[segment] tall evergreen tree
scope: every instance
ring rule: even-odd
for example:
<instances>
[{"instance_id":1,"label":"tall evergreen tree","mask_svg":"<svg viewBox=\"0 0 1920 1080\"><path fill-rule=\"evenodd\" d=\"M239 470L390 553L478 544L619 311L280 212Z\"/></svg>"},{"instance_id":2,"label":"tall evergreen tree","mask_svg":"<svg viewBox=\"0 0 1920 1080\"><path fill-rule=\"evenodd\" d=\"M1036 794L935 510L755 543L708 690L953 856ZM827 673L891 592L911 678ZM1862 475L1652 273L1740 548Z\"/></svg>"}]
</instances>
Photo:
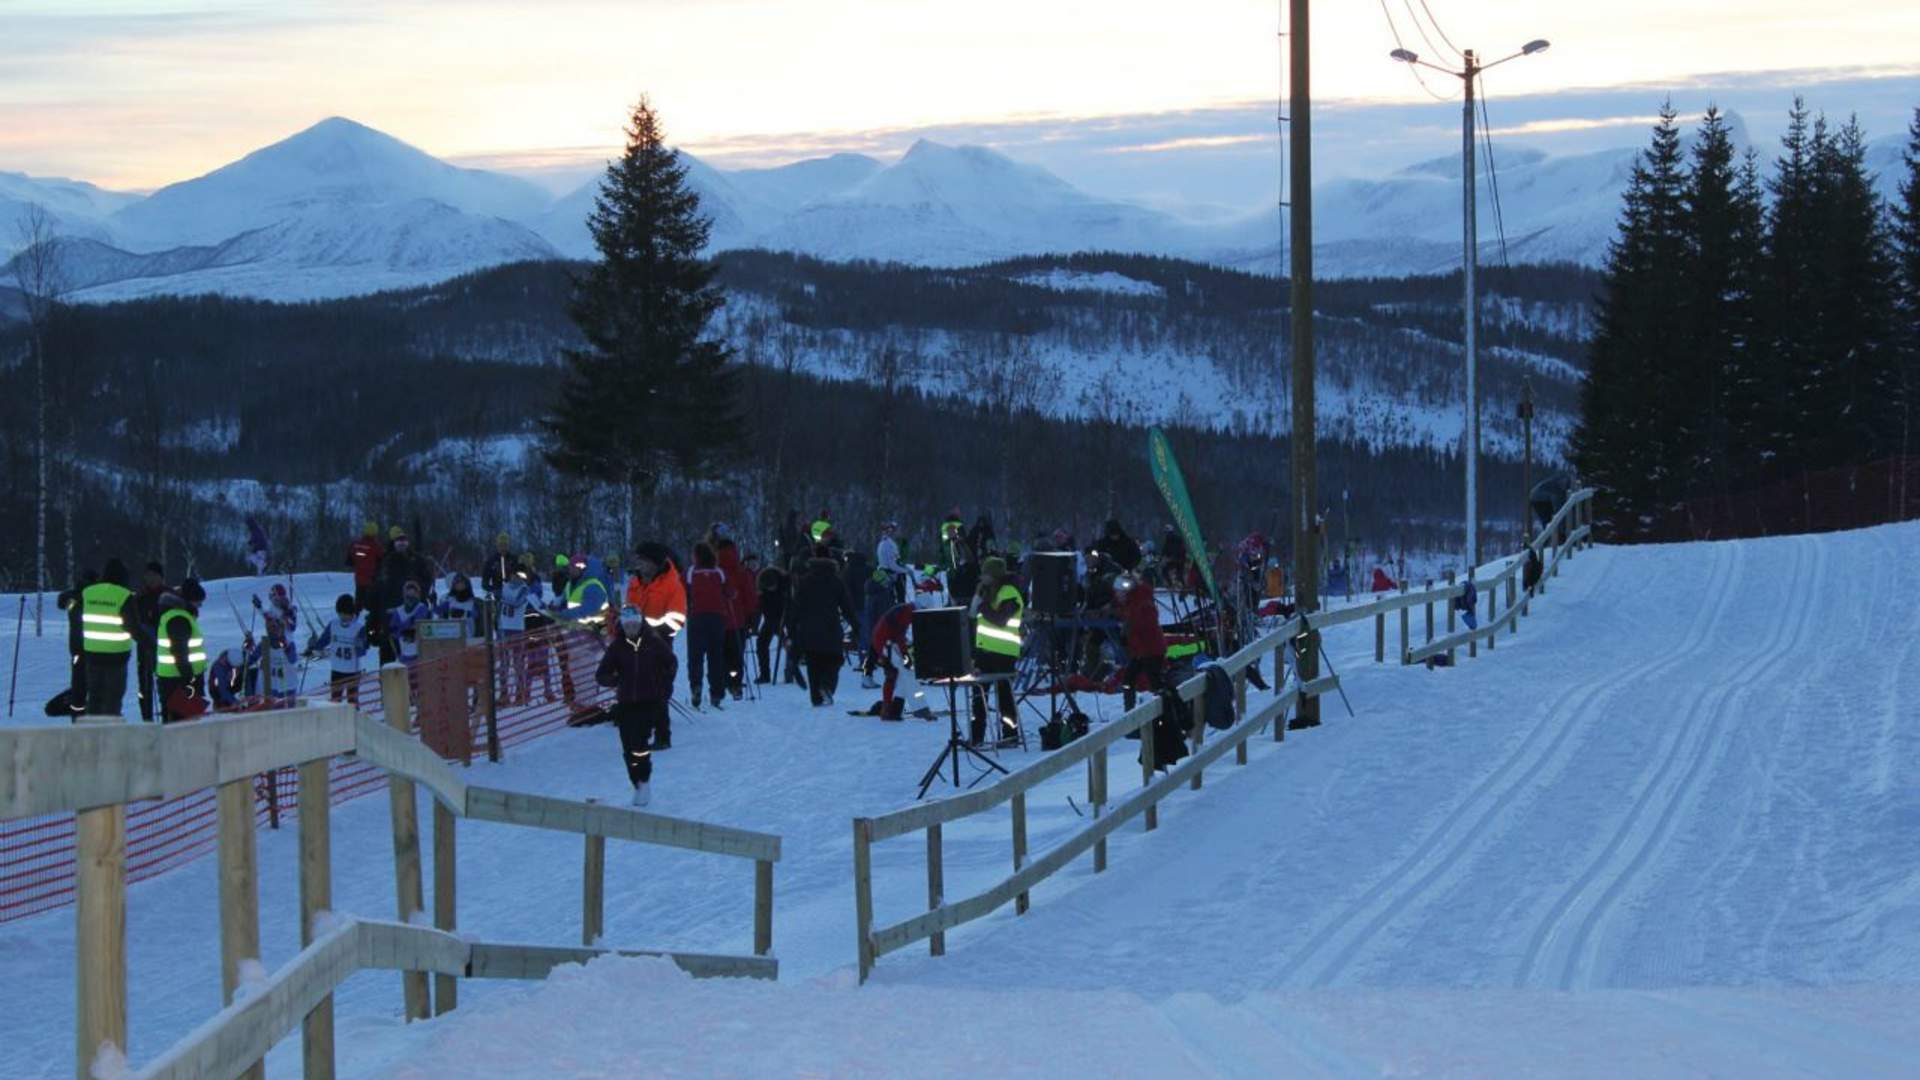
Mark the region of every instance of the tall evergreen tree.
<instances>
[{"instance_id":1,"label":"tall evergreen tree","mask_svg":"<svg viewBox=\"0 0 1920 1080\"><path fill-rule=\"evenodd\" d=\"M1818 390L1809 383L1818 369L1816 331L1821 321L1814 281L1821 263L1820 206L1824 199L1820 162L1828 156L1825 118L1814 118L1801 97L1795 97L1768 189L1772 201L1767 218L1764 295L1767 400L1771 403L1757 438L1764 480L1776 480L1808 468L1812 458L1808 452L1820 436L1814 424L1831 422L1831 417L1817 417L1808 410L1808 401Z\"/></svg>"},{"instance_id":2,"label":"tall evergreen tree","mask_svg":"<svg viewBox=\"0 0 1920 1080\"><path fill-rule=\"evenodd\" d=\"M1716 107L1709 106L1693 142L1684 196L1684 233L1687 239L1685 288L1688 311L1685 351L1673 359L1670 409L1676 426L1673 436L1683 456L1690 494L1728 493L1742 476L1732 435L1732 417L1737 415L1751 339L1761 207L1750 160L1742 169L1728 122Z\"/></svg>"},{"instance_id":3,"label":"tall evergreen tree","mask_svg":"<svg viewBox=\"0 0 1920 1080\"><path fill-rule=\"evenodd\" d=\"M1899 417L1900 429L1899 453L1903 458L1913 450L1911 439L1913 395L1920 390L1920 108L1916 108L1909 130L1909 141L1904 157L1906 174L1899 190L1899 198L1892 208L1892 228L1897 274L1897 297L1894 309L1898 325L1898 366L1900 382Z\"/></svg>"},{"instance_id":4,"label":"tall evergreen tree","mask_svg":"<svg viewBox=\"0 0 1920 1080\"><path fill-rule=\"evenodd\" d=\"M1676 114L1670 102L1664 105L1649 147L1637 161L1626 192L1619 231L1610 246L1588 374L1582 389L1582 417L1571 438L1573 460L1584 477L1602 490L1599 515L1609 533L1623 540L1644 537L1657 516L1678 501L1689 478L1677 459L1685 456L1677 432L1699 427L1684 415L1689 406L1671 391L1685 362L1684 344L1673 331L1686 323L1685 179Z\"/></svg>"},{"instance_id":5,"label":"tall evergreen tree","mask_svg":"<svg viewBox=\"0 0 1920 1080\"><path fill-rule=\"evenodd\" d=\"M1816 144L1817 237L1813 276L1805 283L1813 324L1805 396L1797 403L1814 426L1805 432L1812 469L1858 464L1886 456L1897 443L1898 370L1891 339L1892 269L1880 203L1865 164L1867 139L1856 119L1851 119L1839 132Z\"/></svg>"},{"instance_id":6,"label":"tall evergreen tree","mask_svg":"<svg viewBox=\"0 0 1920 1080\"><path fill-rule=\"evenodd\" d=\"M588 224L601 258L575 281L570 313L587 346L566 353L567 370L556 403L540 424L547 436L546 461L564 474L617 486L622 492L625 541L633 544L632 515L637 498L652 493L665 476L696 478L713 474L731 458L741 441L737 381L726 345L705 335L711 319L724 300L712 283L716 267L700 255L709 238L710 221L699 213L699 198L687 185L687 170L666 142L659 118L645 97L632 111L624 154L609 166Z\"/></svg>"}]
</instances>

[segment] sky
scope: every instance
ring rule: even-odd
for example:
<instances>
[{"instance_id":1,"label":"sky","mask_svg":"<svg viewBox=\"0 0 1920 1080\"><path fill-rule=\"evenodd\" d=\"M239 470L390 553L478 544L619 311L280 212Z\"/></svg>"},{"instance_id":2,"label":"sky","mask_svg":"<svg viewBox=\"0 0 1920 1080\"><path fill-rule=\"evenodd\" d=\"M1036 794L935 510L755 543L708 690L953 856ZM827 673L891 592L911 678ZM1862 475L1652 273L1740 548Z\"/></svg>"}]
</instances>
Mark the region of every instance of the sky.
<instances>
[{"instance_id":1,"label":"sky","mask_svg":"<svg viewBox=\"0 0 1920 1080\"><path fill-rule=\"evenodd\" d=\"M1275 99L1280 87L1280 0L976 0L963 4L899 0L332 0L0 0L0 168L139 191L201 174L331 115L347 116L453 161L520 172L560 190L585 178L617 147L627 107L649 94L677 144L723 168L772 164L844 149L893 156L919 137L988 144L1102 194L1238 208L1270 197L1276 166ZM1873 136L1897 134L1920 101L1920 5L1910 0L1604 0L1318 0L1313 25L1318 176L1379 173L1457 147L1459 79L1429 71L1424 87L1386 54L1398 43L1444 65L1456 45L1503 57L1535 37L1552 41L1550 50L1503 65L1483 76L1495 132L1556 153L1637 142L1666 94L1686 113L1713 101L1740 110L1757 139L1771 138L1794 91L1836 115L1857 111Z\"/></svg>"}]
</instances>

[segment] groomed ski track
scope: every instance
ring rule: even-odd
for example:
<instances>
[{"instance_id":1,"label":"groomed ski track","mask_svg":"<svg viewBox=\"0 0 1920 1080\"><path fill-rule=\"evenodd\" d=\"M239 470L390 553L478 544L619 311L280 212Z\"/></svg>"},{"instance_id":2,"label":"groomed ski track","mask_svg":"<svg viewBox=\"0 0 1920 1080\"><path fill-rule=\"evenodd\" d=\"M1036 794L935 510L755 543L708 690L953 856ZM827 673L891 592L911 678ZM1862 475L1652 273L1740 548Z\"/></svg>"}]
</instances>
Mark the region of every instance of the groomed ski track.
<instances>
[{"instance_id":1,"label":"groomed ski track","mask_svg":"<svg viewBox=\"0 0 1920 1080\"><path fill-rule=\"evenodd\" d=\"M1920 1042L1920 525L1839 534L1581 552L1495 652L1437 671L1373 664L1370 625L1336 629L1328 644L1358 717L1326 698L1323 728L1255 745L1251 764L1210 768L1205 789L1163 803L1159 831L1116 833L1109 872L1095 878L1085 859L1035 889L1029 914L1001 913L948 934L948 955L889 954L865 988L854 988L848 818L902 805L945 725L890 725L805 710L791 688L676 729L676 749L661 758L662 789L676 811L786 834L775 912L779 986L690 982L650 961L600 962L541 986L476 986L451 1018L401 1028L396 978L359 975L342 996L343 1076L723 1075L1217 1075L1912 1076ZM205 1010L213 933L210 869L187 869L133 890L134 924L195 939L133 946L135 1049L149 1054ZM685 860L634 855L609 864L608 943L739 949L746 929L744 884ZM577 934L577 850L478 829L462 837L462 924L557 943ZM31 1041L64 1055L70 917L59 913L0 928L0 950L36 949L6 1007L58 1029ZM619 785L610 731L592 730L545 739L483 781L612 798ZM334 845L345 866L339 908L391 917L382 796L343 818L366 820ZM985 815L947 829L947 895L982 888L1009 870L1005 816ZM876 910L888 922L925 905L921 843L904 837L875 847ZM1072 771L1028 803L1035 852L1078 825ZM197 986L175 1013L161 964L171 956ZM297 1072L297 1039L269 1058L269 1071ZM263 846L263 888L280 875L278 839ZM291 901L267 895L269 918Z\"/></svg>"}]
</instances>

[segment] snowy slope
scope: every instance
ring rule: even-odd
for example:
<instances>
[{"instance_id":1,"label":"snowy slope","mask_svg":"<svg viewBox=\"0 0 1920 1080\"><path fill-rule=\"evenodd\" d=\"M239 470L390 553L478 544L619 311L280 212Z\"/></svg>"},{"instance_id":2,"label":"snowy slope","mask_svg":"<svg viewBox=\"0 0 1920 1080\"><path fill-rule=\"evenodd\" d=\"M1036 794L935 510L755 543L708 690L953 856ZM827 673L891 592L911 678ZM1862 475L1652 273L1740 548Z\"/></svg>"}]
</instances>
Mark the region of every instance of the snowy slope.
<instances>
[{"instance_id":1,"label":"snowy slope","mask_svg":"<svg viewBox=\"0 0 1920 1080\"><path fill-rule=\"evenodd\" d=\"M736 187L762 202L783 212L791 212L812 203L847 193L884 168L881 162L868 156L850 153L837 153L824 158L808 159L777 167L727 171L726 175Z\"/></svg>"},{"instance_id":2,"label":"snowy slope","mask_svg":"<svg viewBox=\"0 0 1920 1080\"><path fill-rule=\"evenodd\" d=\"M1324 728L1252 744L1251 764L1210 769L1205 789L1166 802L1158 832L1116 832L1108 873L1095 877L1084 859L1039 887L1026 917L1007 911L949 933L944 959L909 951L883 958L867 988L852 988L848 818L902 806L945 733L943 724L886 725L807 707L793 687L675 726L675 748L659 757L657 810L782 833L775 913L782 985L689 984L654 965L602 962L539 987L469 983L454 1017L402 1028L392 974L358 975L339 994L343 1076L955 1074L959 1075L1908 1076L1920 1050L1920 721L1913 625L1920 617L1920 523L1843 534L1583 552L1553 582L1515 638L1452 671L1373 665L1369 625L1337 628L1327 644L1359 719L1327 700ZM202 863L134 887L128 909L134 1052L141 1061L211 1013L218 996L212 867ZM730 862L617 844L608 850L608 942L731 951L750 940L750 874ZM577 931L579 847L562 837L463 823L460 925L483 936L563 943ZM68 1073L72 918L61 912L0 927L1 1075L36 1077ZM476 783L611 799L624 787L610 730L560 733L470 774ZM393 912L385 797L346 803L335 818L336 908L382 918ZM1005 816L988 815L945 829L947 895L976 892L1008 872ZM294 952L295 838L282 832L261 838L264 961L272 968ZM906 837L875 847L876 910L885 922L924 908L922 845ZM1029 796L1029 834L1036 855L1085 822L1071 805L1085 778L1074 769ZM21 698L36 703L60 682L59 642L25 640ZM976 1018L992 1038L932 1038L928 1017ZM252 585L218 586L208 636L234 636L220 596ZM268 1064L280 1076L297 1070L297 1040L286 1041ZM328 574L299 587L324 596L344 579ZM867 703L847 679L842 702Z\"/></svg>"}]
</instances>

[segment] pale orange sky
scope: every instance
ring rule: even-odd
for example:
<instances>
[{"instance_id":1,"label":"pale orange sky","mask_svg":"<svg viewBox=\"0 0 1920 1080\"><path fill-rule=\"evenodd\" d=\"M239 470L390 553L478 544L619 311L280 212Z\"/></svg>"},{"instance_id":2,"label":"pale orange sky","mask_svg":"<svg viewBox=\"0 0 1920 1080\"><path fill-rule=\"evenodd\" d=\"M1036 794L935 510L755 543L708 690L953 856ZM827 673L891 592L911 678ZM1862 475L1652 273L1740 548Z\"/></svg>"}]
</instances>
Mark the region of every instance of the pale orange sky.
<instances>
[{"instance_id":1,"label":"pale orange sky","mask_svg":"<svg viewBox=\"0 0 1920 1080\"><path fill-rule=\"evenodd\" d=\"M617 144L626 107L643 91L653 96L675 141L692 149L883 129L1031 117L1104 117L1270 99L1277 88L1279 0L974 0L963 4L897 0L545 0L339 0L331 3L246 0L0 0L0 169L85 178L111 187L146 188L199 174L329 115L347 115L442 156L501 155L563 161L597 159ZM1505 95L1678 80L1700 73L1843 67L1919 72L1920 6L1911 0L1749 0L1739 3L1692 0L1427 0L1453 43L1501 56L1535 36L1553 40L1551 51L1490 72L1487 83ZM1363 100L1426 100L1405 69L1385 58L1394 43L1382 8L1392 11L1408 47L1437 58L1445 51L1421 41L1408 12L1419 0L1322 0L1315 6L1316 97Z\"/></svg>"}]
</instances>

